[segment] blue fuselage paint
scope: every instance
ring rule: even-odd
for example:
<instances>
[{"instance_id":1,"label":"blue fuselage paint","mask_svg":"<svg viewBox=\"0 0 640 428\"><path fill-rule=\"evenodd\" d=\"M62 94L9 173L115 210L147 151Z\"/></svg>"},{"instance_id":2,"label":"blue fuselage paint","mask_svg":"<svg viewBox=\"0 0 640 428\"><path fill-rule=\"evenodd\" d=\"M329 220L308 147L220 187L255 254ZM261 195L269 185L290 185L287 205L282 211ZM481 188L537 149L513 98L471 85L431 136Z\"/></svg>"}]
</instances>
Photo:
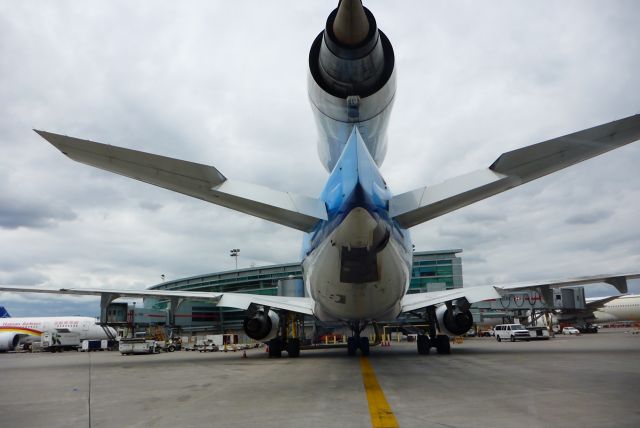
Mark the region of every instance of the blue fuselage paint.
<instances>
[{"instance_id":1,"label":"blue fuselage paint","mask_svg":"<svg viewBox=\"0 0 640 428\"><path fill-rule=\"evenodd\" d=\"M354 209L364 209L379 224L386 228L390 233L389 238L396 250L391 256L387 254L379 263L378 270L396 270L404 272L411 270L412 243L409 232L389 216L389 201L392 195L377 166L370 154L355 125L340 157L319 197L326 204L328 220L319 222L311 233L305 234L302 251L303 267L309 262L308 258L313 258L340 227ZM386 313L394 302L377 302L388 307L359 309L358 313L372 315ZM406 293L409 279L406 274L402 274L402 283L386 285L396 287L398 292L388 294L400 297ZM313 294L315 287L314 281L321 281L322 275L316 272L314 278L305 278L308 291ZM340 283L334 285L336 295L342 296L338 288L348 289L357 285ZM324 269L338 270L334 256L332 264L325 261ZM325 309L323 313L328 312L336 318L343 318ZM370 289L377 288L377 283L368 284ZM318 296L312 296L320 303Z\"/></svg>"}]
</instances>

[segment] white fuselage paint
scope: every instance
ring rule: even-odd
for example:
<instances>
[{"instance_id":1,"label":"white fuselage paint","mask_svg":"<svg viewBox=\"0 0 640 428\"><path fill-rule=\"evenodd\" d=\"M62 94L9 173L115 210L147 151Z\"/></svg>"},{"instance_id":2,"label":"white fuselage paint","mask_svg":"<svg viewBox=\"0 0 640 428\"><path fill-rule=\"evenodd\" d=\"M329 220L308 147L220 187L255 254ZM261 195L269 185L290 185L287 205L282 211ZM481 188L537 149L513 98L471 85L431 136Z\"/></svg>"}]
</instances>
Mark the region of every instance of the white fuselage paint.
<instances>
[{"instance_id":1,"label":"white fuselage paint","mask_svg":"<svg viewBox=\"0 0 640 428\"><path fill-rule=\"evenodd\" d=\"M113 328L96 325L96 318L67 316L68 317L34 317L14 318L12 317L0 319L0 335L15 334L20 336L20 343L38 342L43 332L59 330L68 331L79 335L80 340L101 340L109 338L104 328L108 328L112 336L115 336L116 332Z\"/></svg>"},{"instance_id":2,"label":"white fuselage paint","mask_svg":"<svg viewBox=\"0 0 640 428\"><path fill-rule=\"evenodd\" d=\"M593 314L597 323L603 322L620 321L640 321L640 295L631 295L627 296L622 296L604 304L604 306L598 310L593 312Z\"/></svg>"},{"instance_id":3,"label":"white fuselage paint","mask_svg":"<svg viewBox=\"0 0 640 428\"><path fill-rule=\"evenodd\" d=\"M303 264L306 292L316 301L315 315L321 321L358 320L391 320L396 318L401 310L401 300L408 290L410 279L410 260L411 254L407 255L402 244L391 238L385 248L377 254L379 281L355 284L340 282L341 251L343 247L365 247L372 242L372 235L376 224L365 209L354 209L324 242L305 258Z\"/></svg>"}]
</instances>

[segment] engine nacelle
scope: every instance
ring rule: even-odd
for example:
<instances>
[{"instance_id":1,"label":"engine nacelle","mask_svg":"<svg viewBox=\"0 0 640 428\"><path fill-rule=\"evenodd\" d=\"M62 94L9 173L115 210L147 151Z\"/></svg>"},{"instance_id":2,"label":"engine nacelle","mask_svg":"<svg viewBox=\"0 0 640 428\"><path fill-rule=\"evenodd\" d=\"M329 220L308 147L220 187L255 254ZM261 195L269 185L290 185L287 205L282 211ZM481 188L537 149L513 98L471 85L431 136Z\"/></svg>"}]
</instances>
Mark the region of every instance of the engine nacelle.
<instances>
[{"instance_id":1,"label":"engine nacelle","mask_svg":"<svg viewBox=\"0 0 640 428\"><path fill-rule=\"evenodd\" d=\"M349 3L362 9L359 22L352 19L340 20L338 9L334 10L327 19L325 30L319 34L312 45L309 56L309 68L308 89L312 108L319 134L318 149L320 158L327 171L331 172L338 161L354 125L358 126L361 135L372 157L377 164L381 165L386 154L387 140L386 132L396 89L394 52L389 39L378 29L375 19L370 11L362 7L359 1L341 3ZM360 29L360 36L355 41L340 35L343 29L346 34L354 34L353 23Z\"/></svg>"},{"instance_id":2,"label":"engine nacelle","mask_svg":"<svg viewBox=\"0 0 640 428\"><path fill-rule=\"evenodd\" d=\"M0 333L0 352L4 352L14 350L18 346L20 339L20 335L13 333L8 333Z\"/></svg>"},{"instance_id":3,"label":"engine nacelle","mask_svg":"<svg viewBox=\"0 0 640 428\"><path fill-rule=\"evenodd\" d=\"M469 310L454 310L453 312L444 305L442 305L436 309L436 315L440 329L445 333L451 336L456 336L464 334L473 326L473 316Z\"/></svg>"},{"instance_id":4,"label":"engine nacelle","mask_svg":"<svg viewBox=\"0 0 640 428\"><path fill-rule=\"evenodd\" d=\"M243 324L245 333L252 339L262 341L267 341L276 337L278 333L279 325L279 317L274 311L270 310L266 313L265 311L261 310L249 315L245 320Z\"/></svg>"}]
</instances>

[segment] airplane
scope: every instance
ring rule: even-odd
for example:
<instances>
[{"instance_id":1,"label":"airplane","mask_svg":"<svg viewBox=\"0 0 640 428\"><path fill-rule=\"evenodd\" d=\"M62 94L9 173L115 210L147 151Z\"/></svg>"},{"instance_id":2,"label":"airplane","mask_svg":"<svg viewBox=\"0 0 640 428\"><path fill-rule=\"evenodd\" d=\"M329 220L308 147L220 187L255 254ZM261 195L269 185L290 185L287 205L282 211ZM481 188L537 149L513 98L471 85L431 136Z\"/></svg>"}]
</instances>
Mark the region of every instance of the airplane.
<instances>
[{"instance_id":1,"label":"airplane","mask_svg":"<svg viewBox=\"0 0 640 428\"><path fill-rule=\"evenodd\" d=\"M97 324L95 318L89 317L70 316L50 317L33 317L15 318L11 317L4 307L0 306L0 352L5 352L15 350L19 345L28 344L40 341L41 336L45 331L62 330L79 334L80 340L98 340L109 339L115 337L116 332L113 328Z\"/></svg>"},{"instance_id":2,"label":"airplane","mask_svg":"<svg viewBox=\"0 0 640 428\"><path fill-rule=\"evenodd\" d=\"M107 304L119 297L154 297L168 300L173 310L185 299L206 301L219 305L248 311L243 327L249 337L269 343L270 356L278 357L284 349L290 357L300 356L300 340L287 338L285 324L289 312L312 316L320 322L346 324L353 332L347 343L347 355L369 355L369 339L360 334L368 324L393 320L404 313L418 314L429 324L428 332L417 337L418 354L428 354L433 347L440 354L450 354L449 336L467 332L474 321L468 307L474 302L497 298L513 289L535 289L549 299L550 288L604 282L615 286L622 293L627 293L627 280L640 277L639 273L596 275L587 277L522 284L490 285L408 295L412 260L412 243L409 228L640 139L640 115L632 116L501 154L489 167L394 196L379 170L387 150L387 130L396 91L396 68L394 51L389 39L378 27L374 15L357 0L342 0L327 18L325 27L312 43L309 55L308 93L319 136L318 149L319 157L329 176L321 195L316 198L276 190L227 178L214 167L39 130L34 131L73 160L206 201L304 232L301 255L306 297L265 296L248 294L183 291L98 289L63 289L2 286L0 290L8 291L92 295L101 296L101 310L105 312Z\"/></svg>"},{"instance_id":3,"label":"airplane","mask_svg":"<svg viewBox=\"0 0 640 428\"><path fill-rule=\"evenodd\" d=\"M623 321L640 321L640 294L631 295L613 296L586 299L586 308L581 310L564 310L560 313L556 315L560 322L572 322L580 325L584 325Z\"/></svg>"}]
</instances>

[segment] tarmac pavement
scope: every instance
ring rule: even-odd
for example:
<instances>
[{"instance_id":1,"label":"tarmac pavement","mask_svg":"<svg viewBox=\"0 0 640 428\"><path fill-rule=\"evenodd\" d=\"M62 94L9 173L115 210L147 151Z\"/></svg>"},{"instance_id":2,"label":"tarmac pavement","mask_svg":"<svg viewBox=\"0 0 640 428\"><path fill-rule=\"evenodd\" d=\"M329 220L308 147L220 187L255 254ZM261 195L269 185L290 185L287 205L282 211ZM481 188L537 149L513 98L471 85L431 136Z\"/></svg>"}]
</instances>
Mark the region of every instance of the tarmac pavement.
<instances>
[{"instance_id":1,"label":"tarmac pavement","mask_svg":"<svg viewBox=\"0 0 640 428\"><path fill-rule=\"evenodd\" d=\"M183 427L219 426L266 427L372 427L359 358L348 357L345 349L303 351L299 359L269 359L263 349L249 350L245 359L241 352L215 353L176 352L153 355L122 356L117 352L42 354L0 354L0 426L17 428L52 427ZM369 359L380 387L399 425L405 427L640 427L640 336L621 329L613 329L592 335L562 336L546 341L497 343L493 338L474 338L452 346L452 355L418 355L414 343L393 343L391 347L373 347Z\"/></svg>"}]
</instances>

